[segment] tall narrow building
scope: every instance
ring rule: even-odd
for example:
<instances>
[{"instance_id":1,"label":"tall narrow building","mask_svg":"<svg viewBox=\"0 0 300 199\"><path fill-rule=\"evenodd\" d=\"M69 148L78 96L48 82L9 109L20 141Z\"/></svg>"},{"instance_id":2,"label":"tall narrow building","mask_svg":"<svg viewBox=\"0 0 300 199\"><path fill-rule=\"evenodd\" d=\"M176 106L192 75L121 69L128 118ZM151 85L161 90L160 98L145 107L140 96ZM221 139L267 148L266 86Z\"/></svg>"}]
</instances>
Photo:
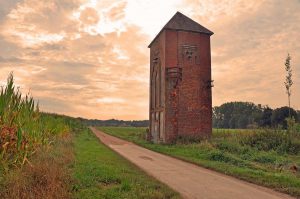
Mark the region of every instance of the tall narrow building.
<instances>
[{"instance_id":1,"label":"tall narrow building","mask_svg":"<svg viewBox=\"0 0 300 199\"><path fill-rule=\"evenodd\" d=\"M149 45L150 51L150 108L149 112L151 140L156 143L160 142L167 143L172 143L179 137L195 138L206 137L210 137L212 130L212 94L211 90L212 86L211 73L211 59L210 36L214 33L199 24L178 11L163 28Z\"/></svg>"}]
</instances>

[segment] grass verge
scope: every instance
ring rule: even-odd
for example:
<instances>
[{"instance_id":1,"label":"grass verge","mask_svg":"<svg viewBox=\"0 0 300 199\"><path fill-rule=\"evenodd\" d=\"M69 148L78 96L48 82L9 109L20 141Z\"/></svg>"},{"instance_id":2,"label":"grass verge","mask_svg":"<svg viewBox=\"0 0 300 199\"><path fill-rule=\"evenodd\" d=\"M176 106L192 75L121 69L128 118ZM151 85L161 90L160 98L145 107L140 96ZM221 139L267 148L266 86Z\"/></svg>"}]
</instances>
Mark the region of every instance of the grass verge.
<instances>
[{"instance_id":1,"label":"grass verge","mask_svg":"<svg viewBox=\"0 0 300 199\"><path fill-rule=\"evenodd\" d=\"M74 195L75 198L92 198L111 199L116 198L120 199L124 198L137 199L157 199L180 198L179 195L166 186L160 183L140 170L135 166L108 148L99 141L89 129L84 129L81 133L77 133L74 140L75 160L73 171L73 177L76 183L73 185Z\"/></svg>"},{"instance_id":2,"label":"grass verge","mask_svg":"<svg viewBox=\"0 0 300 199\"><path fill-rule=\"evenodd\" d=\"M247 145L241 144L241 138L249 139L249 137L254 132L241 131L229 132L215 131L211 139L202 142L186 144L182 143L172 144L174 145L155 144L145 141L145 128L123 127L99 127L99 129L107 133L123 139L131 141L146 148L184 160L208 168L230 175L249 182L269 187L282 192L295 196L300 197L300 173L299 169L300 163L300 158L299 153L291 154L281 152L282 150L276 151L272 150L266 151ZM272 141L272 137L268 138ZM257 136L258 131L254 136Z\"/></svg>"}]
</instances>

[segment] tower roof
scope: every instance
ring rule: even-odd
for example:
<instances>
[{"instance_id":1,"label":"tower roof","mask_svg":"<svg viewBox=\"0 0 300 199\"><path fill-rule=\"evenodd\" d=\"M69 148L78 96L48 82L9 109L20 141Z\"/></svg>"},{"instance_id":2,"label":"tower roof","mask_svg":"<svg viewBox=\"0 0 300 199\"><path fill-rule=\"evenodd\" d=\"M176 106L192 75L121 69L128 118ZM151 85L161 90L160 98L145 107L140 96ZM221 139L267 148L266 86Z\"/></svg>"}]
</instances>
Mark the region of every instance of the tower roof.
<instances>
[{"instance_id":1,"label":"tower roof","mask_svg":"<svg viewBox=\"0 0 300 199\"><path fill-rule=\"evenodd\" d=\"M167 23L156 36L149 45L148 47L150 47L163 30L167 29L172 30L183 31L187 31L201 33L210 35L214 34L214 33L201 25L188 17L179 12L177 12Z\"/></svg>"}]
</instances>

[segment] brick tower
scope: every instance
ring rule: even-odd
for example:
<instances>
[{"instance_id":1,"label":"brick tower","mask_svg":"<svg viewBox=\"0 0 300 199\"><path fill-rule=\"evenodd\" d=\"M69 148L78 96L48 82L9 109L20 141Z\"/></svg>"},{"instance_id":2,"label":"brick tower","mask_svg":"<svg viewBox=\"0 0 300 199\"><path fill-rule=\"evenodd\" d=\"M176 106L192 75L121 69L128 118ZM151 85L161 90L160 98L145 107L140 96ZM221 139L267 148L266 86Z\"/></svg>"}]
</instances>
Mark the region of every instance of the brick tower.
<instances>
[{"instance_id":1,"label":"brick tower","mask_svg":"<svg viewBox=\"0 0 300 199\"><path fill-rule=\"evenodd\" d=\"M178 11L163 28L149 45L150 51L150 106L149 111L151 140L156 143L160 142L169 143L173 142L179 137L197 138L210 136L212 131L212 96L211 89L212 85L211 74L211 61L210 36L214 33L199 24Z\"/></svg>"}]
</instances>

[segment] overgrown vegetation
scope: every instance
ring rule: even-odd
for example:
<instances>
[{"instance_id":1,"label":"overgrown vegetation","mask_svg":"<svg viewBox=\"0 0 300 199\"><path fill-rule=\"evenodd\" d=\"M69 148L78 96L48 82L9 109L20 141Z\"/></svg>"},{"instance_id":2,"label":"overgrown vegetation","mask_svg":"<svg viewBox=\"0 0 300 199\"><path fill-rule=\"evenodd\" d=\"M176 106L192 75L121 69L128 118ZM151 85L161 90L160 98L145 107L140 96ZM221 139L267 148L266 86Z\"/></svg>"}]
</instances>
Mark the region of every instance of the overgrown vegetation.
<instances>
[{"instance_id":1,"label":"overgrown vegetation","mask_svg":"<svg viewBox=\"0 0 300 199\"><path fill-rule=\"evenodd\" d=\"M7 80L7 84L1 88L0 99L0 193L0 198L67 198L69 195L68 188L70 179L66 167L71 162L72 154L69 150L70 138L70 128L67 122L70 118L52 114L40 113L38 105L29 94L23 95L18 88L15 88L13 74L10 74Z\"/></svg>"},{"instance_id":2,"label":"overgrown vegetation","mask_svg":"<svg viewBox=\"0 0 300 199\"><path fill-rule=\"evenodd\" d=\"M40 147L37 151L35 155L30 158L30 164L26 164L20 168L16 168L8 172L3 180L0 180L0 198L4 199L37 198L49 199L56 198L62 198L66 199L72 197L71 185L74 181L71 177L71 166L74 161L74 153L72 141L72 136L69 134L64 137L56 141L51 147L47 146Z\"/></svg>"},{"instance_id":3,"label":"overgrown vegetation","mask_svg":"<svg viewBox=\"0 0 300 199\"><path fill-rule=\"evenodd\" d=\"M98 127L103 131L110 134L136 143L149 149L191 162L220 172L234 176L238 178L258 184L270 187L280 191L288 193L292 195L300 197L300 131L266 130L244 130L222 129L214 129L212 137L208 140L186 144L181 142L171 145L155 144L145 141L145 128L121 127Z\"/></svg>"},{"instance_id":4,"label":"overgrown vegetation","mask_svg":"<svg viewBox=\"0 0 300 199\"><path fill-rule=\"evenodd\" d=\"M265 130L256 131L246 134L240 137L239 142L243 145L249 146L258 150L269 151L274 151L278 153L279 154L292 154L296 155L299 154L300 150L300 133L294 133L286 131L284 131L276 129L263 129Z\"/></svg>"},{"instance_id":5,"label":"overgrown vegetation","mask_svg":"<svg viewBox=\"0 0 300 199\"><path fill-rule=\"evenodd\" d=\"M62 118L56 118L50 115L40 113L38 105L29 94L23 96L18 88L15 88L13 75L11 73L7 80L7 85L1 88L0 101L0 170L8 171L12 166L17 167L24 164L32 154L36 152L39 147L43 145L51 144L55 136L65 134L69 132L69 128L64 122Z\"/></svg>"}]
</instances>

